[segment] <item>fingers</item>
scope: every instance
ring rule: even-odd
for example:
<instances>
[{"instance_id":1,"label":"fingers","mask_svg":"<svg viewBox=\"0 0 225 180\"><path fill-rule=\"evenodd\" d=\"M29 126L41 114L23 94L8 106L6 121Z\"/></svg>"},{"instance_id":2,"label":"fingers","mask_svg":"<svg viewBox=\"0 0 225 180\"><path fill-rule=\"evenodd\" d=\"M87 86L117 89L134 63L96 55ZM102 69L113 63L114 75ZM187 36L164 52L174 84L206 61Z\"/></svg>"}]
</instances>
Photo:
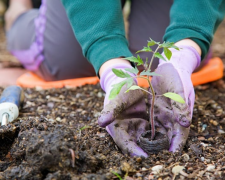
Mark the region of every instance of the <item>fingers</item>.
<instances>
[{"instance_id":1,"label":"fingers","mask_svg":"<svg viewBox=\"0 0 225 180\"><path fill-rule=\"evenodd\" d=\"M186 101L184 104L180 103L168 98L163 96L159 98L161 101L158 106L160 107L162 112L159 113L165 113L162 107L166 107L165 111L170 111L169 109L173 110L171 112L174 116L174 120L184 127L189 127L191 124L192 116L192 112L194 100L194 92L192 84L187 86L187 84L191 83L190 78L191 77L180 78L183 76L177 70L171 63L167 63L158 67L158 68L155 73L161 74L161 76L153 77L152 82L152 84L154 88L157 95L162 95L165 93L170 92L178 94Z\"/></svg>"},{"instance_id":2,"label":"fingers","mask_svg":"<svg viewBox=\"0 0 225 180\"><path fill-rule=\"evenodd\" d=\"M174 101L172 102L172 106L175 117L176 122L177 122L182 126L186 128L190 126L191 125L192 117L190 109L188 105L186 104L181 104Z\"/></svg>"},{"instance_id":3,"label":"fingers","mask_svg":"<svg viewBox=\"0 0 225 180\"><path fill-rule=\"evenodd\" d=\"M110 134L117 145L121 150L124 154L128 154L133 157L134 156L139 156L148 157L148 155L138 146L136 142L138 137L144 132L146 131L147 123L145 120L139 119L133 119L131 120L119 121L117 120L113 122L113 123L106 127L107 132ZM131 122L132 120L132 124Z\"/></svg>"},{"instance_id":4,"label":"fingers","mask_svg":"<svg viewBox=\"0 0 225 180\"><path fill-rule=\"evenodd\" d=\"M122 87L121 91L118 96L114 99L110 101L110 103L106 105L101 113L100 118L99 116L98 122L101 127L104 127L110 124L117 118L122 119L120 120L127 118L128 116L139 117L137 116L142 117L145 113L146 115L146 105L144 101L144 96L142 91L141 90L131 91L127 93L125 93L126 87Z\"/></svg>"},{"instance_id":5,"label":"fingers","mask_svg":"<svg viewBox=\"0 0 225 180\"><path fill-rule=\"evenodd\" d=\"M190 129L191 128L186 128L181 126L177 123L176 123L172 132L169 133L171 133L170 137L172 134L170 146L169 152L170 151L174 152L182 150L183 147L186 143Z\"/></svg>"}]
</instances>

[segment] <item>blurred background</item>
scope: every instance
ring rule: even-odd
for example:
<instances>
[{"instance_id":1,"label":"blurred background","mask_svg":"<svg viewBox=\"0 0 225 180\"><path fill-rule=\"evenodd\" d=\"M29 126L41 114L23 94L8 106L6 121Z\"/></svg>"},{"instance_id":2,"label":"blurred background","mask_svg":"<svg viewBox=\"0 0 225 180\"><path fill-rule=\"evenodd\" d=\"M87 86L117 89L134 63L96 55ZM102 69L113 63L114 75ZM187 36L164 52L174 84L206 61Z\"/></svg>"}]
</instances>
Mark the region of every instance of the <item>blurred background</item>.
<instances>
[{"instance_id":1,"label":"blurred background","mask_svg":"<svg viewBox=\"0 0 225 180\"><path fill-rule=\"evenodd\" d=\"M6 67L7 68L21 68L22 70L22 67L18 60L9 53L6 49L6 41L4 27L4 14L9 4L9 0L0 0L0 79L2 75L2 74ZM225 65L225 22L224 20L222 24L221 24L216 32L212 45L212 50L214 58L216 56L217 56L221 58ZM126 31L127 31L129 24L127 20L129 16L130 6L130 0L127 0L124 9L124 16ZM39 8L41 3L41 0L32 0L33 6L35 8ZM0 81L0 86L2 85L1 82L1 78Z\"/></svg>"}]
</instances>

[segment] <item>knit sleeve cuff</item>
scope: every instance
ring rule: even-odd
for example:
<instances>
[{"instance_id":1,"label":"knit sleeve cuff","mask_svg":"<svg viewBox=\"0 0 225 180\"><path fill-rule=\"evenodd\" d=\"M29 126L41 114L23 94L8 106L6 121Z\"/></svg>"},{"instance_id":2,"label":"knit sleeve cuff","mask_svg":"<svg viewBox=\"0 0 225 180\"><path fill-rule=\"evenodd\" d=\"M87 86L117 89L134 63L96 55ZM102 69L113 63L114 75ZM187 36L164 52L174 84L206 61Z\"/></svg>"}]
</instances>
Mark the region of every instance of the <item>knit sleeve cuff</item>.
<instances>
[{"instance_id":1,"label":"knit sleeve cuff","mask_svg":"<svg viewBox=\"0 0 225 180\"><path fill-rule=\"evenodd\" d=\"M107 37L103 37L98 40L88 49L86 57L88 58L90 62L93 66L97 75L98 75L100 67L102 66L102 64L111 59L121 57L127 57L132 56L132 54L129 49L128 47L128 43L125 37L121 36L105 36Z\"/></svg>"}]
</instances>

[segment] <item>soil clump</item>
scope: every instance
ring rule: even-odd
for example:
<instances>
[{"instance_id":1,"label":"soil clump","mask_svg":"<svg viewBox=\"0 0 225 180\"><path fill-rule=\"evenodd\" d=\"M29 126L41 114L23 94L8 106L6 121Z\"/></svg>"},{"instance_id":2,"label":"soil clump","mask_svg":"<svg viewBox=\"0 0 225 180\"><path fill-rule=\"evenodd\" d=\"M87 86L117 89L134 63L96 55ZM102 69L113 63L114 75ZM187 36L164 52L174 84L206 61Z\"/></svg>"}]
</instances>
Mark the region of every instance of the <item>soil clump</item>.
<instances>
[{"instance_id":1,"label":"soil clump","mask_svg":"<svg viewBox=\"0 0 225 180\"><path fill-rule=\"evenodd\" d=\"M169 140L167 135L156 131L154 140L151 140L151 130L149 130L142 134L139 138L138 144L146 153L150 154L154 153L158 153L162 151L163 150L168 150L169 148Z\"/></svg>"}]
</instances>

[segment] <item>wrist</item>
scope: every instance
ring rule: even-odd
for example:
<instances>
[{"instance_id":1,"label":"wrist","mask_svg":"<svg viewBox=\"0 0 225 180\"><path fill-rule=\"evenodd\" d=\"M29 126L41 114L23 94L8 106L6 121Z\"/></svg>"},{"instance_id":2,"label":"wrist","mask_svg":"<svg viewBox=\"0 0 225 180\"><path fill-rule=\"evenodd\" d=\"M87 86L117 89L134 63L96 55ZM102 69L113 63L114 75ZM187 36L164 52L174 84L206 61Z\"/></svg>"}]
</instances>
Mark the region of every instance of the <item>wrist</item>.
<instances>
[{"instance_id":1,"label":"wrist","mask_svg":"<svg viewBox=\"0 0 225 180\"><path fill-rule=\"evenodd\" d=\"M121 78L115 75L112 70L113 68L118 69L119 69L123 70L127 68L131 68L133 67L129 64L123 63L116 63L118 64L113 64L109 67L105 68L103 72L101 73L100 84L102 88L105 92L109 92L112 88L112 85L115 84L116 84L126 79L122 78ZM133 74L128 72L131 76L136 76Z\"/></svg>"},{"instance_id":2,"label":"wrist","mask_svg":"<svg viewBox=\"0 0 225 180\"><path fill-rule=\"evenodd\" d=\"M200 46L194 41L190 39L184 39L182 40L181 40L175 43L176 46L190 46L194 48L198 53L201 57L202 52Z\"/></svg>"},{"instance_id":3,"label":"wrist","mask_svg":"<svg viewBox=\"0 0 225 180\"><path fill-rule=\"evenodd\" d=\"M102 75L106 70L114 68L118 65L126 65L131 68L132 67L130 62L127 60L120 58L117 58L109 60L102 64L102 65L99 70L99 75L101 80Z\"/></svg>"},{"instance_id":4,"label":"wrist","mask_svg":"<svg viewBox=\"0 0 225 180\"><path fill-rule=\"evenodd\" d=\"M169 63L173 64L173 66L177 69L184 69L190 74L200 65L201 59L199 54L196 49L192 46L188 45L178 45L176 46L180 48L180 50L172 49L172 48L170 49L172 53L172 57L170 60L165 62L164 60L160 59L159 62L159 66L164 64Z\"/></svg>"}]
</instances>

